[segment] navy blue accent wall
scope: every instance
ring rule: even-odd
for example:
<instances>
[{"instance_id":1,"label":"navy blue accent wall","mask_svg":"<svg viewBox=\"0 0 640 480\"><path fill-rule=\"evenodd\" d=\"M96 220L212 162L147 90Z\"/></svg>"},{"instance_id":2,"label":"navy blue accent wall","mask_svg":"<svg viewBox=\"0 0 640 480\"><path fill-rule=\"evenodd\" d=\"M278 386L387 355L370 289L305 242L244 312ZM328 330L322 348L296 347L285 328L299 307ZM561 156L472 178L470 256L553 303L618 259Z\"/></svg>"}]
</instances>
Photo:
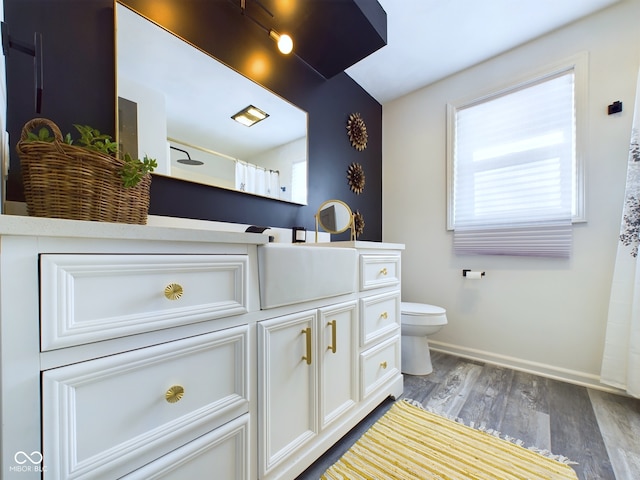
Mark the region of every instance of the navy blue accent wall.
<instances>
[{"instance_id":1,"label":"navy blue accent wall","mask_svg":"<svg viewBox=\"0 0 640 480\"><path fill-rule=\"evenodd\" d=\"M344 201L363 215L366 224L361 240L382 240L381 209L382 107L344 72L326 79L297 56L281 56L263 30L241 15L236 6L226 0L125 0L128 5L161 23L207 51L225 63L309 112L309 186L308 205L301 206L155 175L152 182L150 214L284 227L303 226L310 230L314 228L314 213L323 201L336 198ZM63 133L73 131L72 123L88 124L107 132L115 134L115 89L114 8L112 0L4 0L6 22L12 35L23 41L31 40L35 31L42 33L44 49L44 91L42 116L49 118L59 125ZM7 59L8 125L12 147L19 139L22 125L34 116L32 59L18 52L11 52ZM351 146L346 129L349 114L359 111L366 123L369 139L366 150L358 151ZM19 159L13 149L7 191L7 200L23 201ZM346 177L347 169L352 162L362 164L367 182L360 196L350 191ZM262 70L255 70L255 58L261 58ZM170 20L161 20L160 14L171 11ZM332 55L332 48L327 44L326 56ZM320 33L316 41L324 42Z\"/></svg>"}]
</instances>

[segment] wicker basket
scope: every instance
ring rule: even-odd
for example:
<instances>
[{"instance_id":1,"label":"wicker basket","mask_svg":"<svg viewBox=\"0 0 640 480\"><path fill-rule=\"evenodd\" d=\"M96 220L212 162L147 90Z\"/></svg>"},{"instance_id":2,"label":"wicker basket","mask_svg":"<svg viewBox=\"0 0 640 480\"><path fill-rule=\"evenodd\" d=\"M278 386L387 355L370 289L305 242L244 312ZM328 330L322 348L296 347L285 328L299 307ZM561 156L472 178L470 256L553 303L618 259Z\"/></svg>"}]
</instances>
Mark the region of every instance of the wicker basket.
<instances>
[{"instance_id":1,"label":"wicker basket","mask_svg":"<svg viewBox=\"0 0 640 480\"><path fill-rule=\"evenodd\" d=\"M54 122L43 118L35 118L25 124L17 148L21 163L25 196L28 212L31 216L135 224L146 224L149 205L150 174L146 174L140 183L134 187L124 188L120 173L123 164L122 160L84 148L64 143L61 132ZM38 141L26 141L29 131L43 127L49 128L54 136L54 142Z\"/></svg>"}]
</instances>

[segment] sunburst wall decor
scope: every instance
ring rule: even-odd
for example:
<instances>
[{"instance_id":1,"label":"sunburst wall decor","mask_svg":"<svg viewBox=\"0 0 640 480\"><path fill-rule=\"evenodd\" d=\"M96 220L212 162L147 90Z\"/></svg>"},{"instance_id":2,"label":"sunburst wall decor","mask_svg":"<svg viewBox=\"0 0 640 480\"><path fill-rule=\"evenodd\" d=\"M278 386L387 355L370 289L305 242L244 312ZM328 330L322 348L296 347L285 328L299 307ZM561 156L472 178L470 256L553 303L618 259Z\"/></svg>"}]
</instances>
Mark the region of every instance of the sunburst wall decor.
<instances>
[{"instance_id":1,"label":"sunburst wall decor","mask_svg":"<svg viewBox=\"0 0 640 480\"><path fill-rule=\"evenodd\" d=\"M364 230L365 224L364 218L362 214L358 211L357 211L353 214L354 226L355 234L356 238L362 234Z\"/></svg>"},{"instance_id":2,"label":"sunburst wall decor","mask_svg":"<svg viewBox=\"0 0 640 480\"><path fill-rule=\"evenodd\" d=\"M347 130L349 138L353 147L360 151L364 150L366 148L368 137L367 131L365 123L360 114L356 112L351 114L347 123Z\"/></svg>"},{"instance_id":3,"label":"sunburst wall decor","mask_svg":"<svg viewBox=\"0 0 640 480\"><path fill-rule=\"evenodd\" d=\"M365 182L365 176L363 168L360 164L356 163L352 163L348 168L347 175L348 182L350 188L354 193L359 194L364 190Z\"/></svg>"}]
</instances>

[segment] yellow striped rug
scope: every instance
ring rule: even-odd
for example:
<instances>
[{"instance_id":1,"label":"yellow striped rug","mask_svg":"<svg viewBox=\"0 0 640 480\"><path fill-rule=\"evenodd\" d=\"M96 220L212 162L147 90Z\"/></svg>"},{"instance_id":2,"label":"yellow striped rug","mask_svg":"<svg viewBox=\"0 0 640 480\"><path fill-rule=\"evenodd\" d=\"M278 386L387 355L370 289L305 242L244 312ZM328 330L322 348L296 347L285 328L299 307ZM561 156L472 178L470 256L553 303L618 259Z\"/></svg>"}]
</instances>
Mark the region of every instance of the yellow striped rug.
<instances>
[{"instance_id":1,"label":"yellow striped rug","mask_svg":"<svg viewBox=\"0 0 640 480\"><path fill-rule=\"evenodd\" d=\"M576 480L577 476L574 470L566 464L485 432L464 425L429 412L406 401L398 401L331 467L321 476L323 480L340 480L465 479L509 480L524 479L532 480L539 479Z\"/></svg>"}]
</instances>

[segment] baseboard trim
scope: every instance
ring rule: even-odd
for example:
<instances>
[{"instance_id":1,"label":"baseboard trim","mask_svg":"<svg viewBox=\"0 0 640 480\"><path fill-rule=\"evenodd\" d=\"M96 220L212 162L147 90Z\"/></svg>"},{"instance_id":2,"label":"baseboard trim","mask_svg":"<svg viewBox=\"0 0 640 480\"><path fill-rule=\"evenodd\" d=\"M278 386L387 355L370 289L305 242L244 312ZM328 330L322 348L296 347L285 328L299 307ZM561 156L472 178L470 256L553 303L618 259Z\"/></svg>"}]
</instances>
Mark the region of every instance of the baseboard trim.
<instances>
[{"instance_id":1,"label":"baseboard trim","mask_svg":"<svg viewBox=\"0 0 640 480\"><path fill-rule=\"evenodd\" d=\"M627 395L625 391L604 385L599 382L599 376L583 372L557 367L547 364L525 360L517 358L476 349L451 344L429 339L429 346L430 350L453 355L467 359L491 364L529 373L589 388L616 394Z\"/></svg>"}]
</instances>

